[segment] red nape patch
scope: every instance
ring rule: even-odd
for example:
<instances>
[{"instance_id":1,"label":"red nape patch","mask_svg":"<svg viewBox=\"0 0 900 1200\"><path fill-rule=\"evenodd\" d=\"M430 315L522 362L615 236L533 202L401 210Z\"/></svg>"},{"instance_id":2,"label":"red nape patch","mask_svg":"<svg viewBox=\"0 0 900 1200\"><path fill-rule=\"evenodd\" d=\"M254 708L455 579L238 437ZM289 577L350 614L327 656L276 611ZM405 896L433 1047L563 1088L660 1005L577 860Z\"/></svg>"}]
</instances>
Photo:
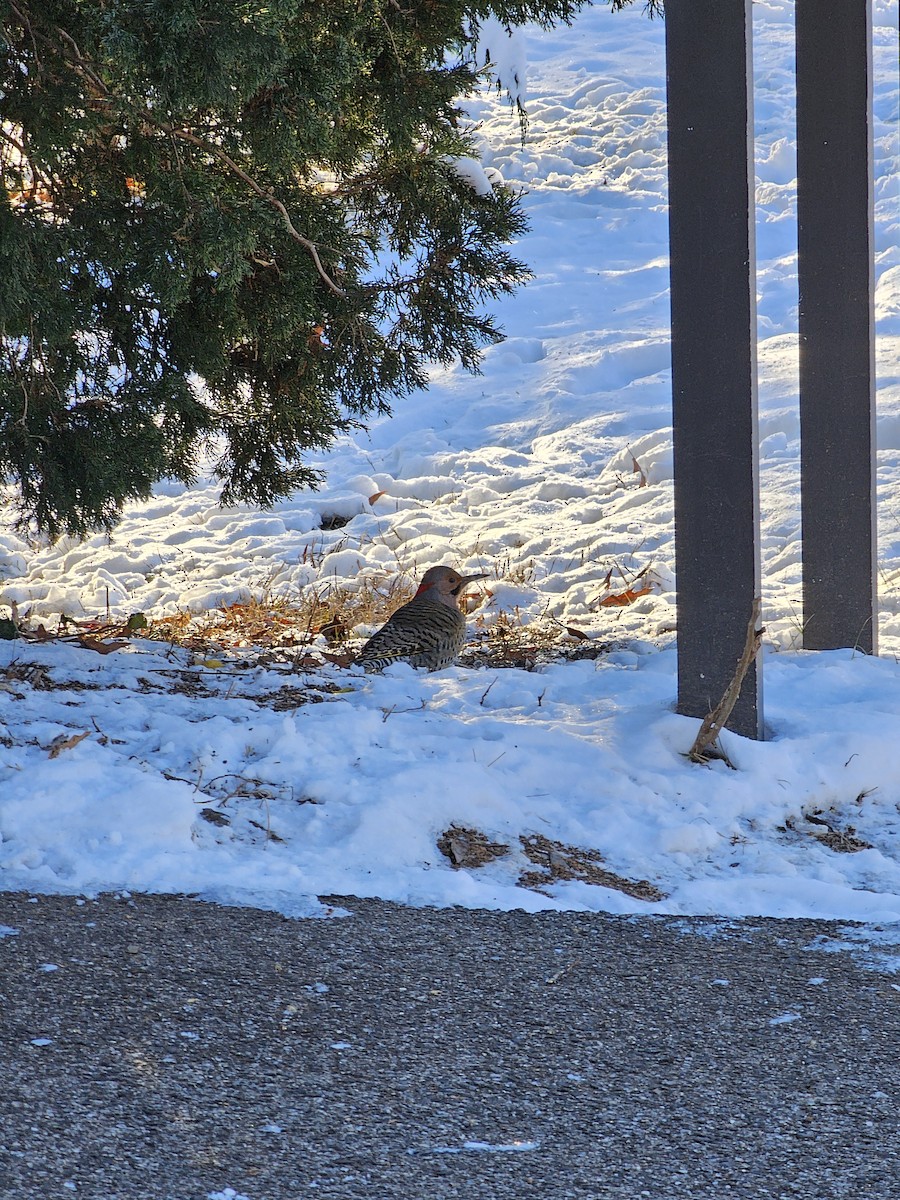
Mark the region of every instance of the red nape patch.
<instances>
[{"instance_id":1,"label":"red nape patch","mask_svg":"<svg viewBox=\"0 0 900 1200\"><path fill-rule=\"evenodd\" d=\"M432 583L422 583L418 588L415 595L418 596L432 589L435 585Z\"/></svg>"}]
</instances>

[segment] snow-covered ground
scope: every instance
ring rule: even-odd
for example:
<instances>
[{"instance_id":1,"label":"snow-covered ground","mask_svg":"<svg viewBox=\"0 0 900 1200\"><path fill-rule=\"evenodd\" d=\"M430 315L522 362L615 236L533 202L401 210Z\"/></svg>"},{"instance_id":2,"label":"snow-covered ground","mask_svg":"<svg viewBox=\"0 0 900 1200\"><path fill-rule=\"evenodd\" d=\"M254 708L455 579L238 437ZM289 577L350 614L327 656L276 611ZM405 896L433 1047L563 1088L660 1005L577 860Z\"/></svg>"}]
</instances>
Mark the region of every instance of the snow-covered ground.
<instances>
[{"instance_id":1,"label":"snow-covered ground","mask_svg":"<svg viewBox=\"0 0 900 1200\"><path fill-rule=\"evenodd\" d=\"M266 593L288 596L365 579L379 587L439 562L486 574L480 623L562 621L615 648L597 657L527 669L458 667L428 676L399 664L378 677L331 665L309 674L284 656L229 652L212 659L138 639L109 654L63 643L0 642L0 886L35 891L176 890L298 914L323 911L315 896L354 893L425 905L590 909L645 913L806 916L900 922L900 207L896 0L875 0L875 104L881 657L801 651L792 30L789 0L763 0L755 5L760 358L766 742L724 738L732 764L691 765L684 757L698 723L676 715L663 29L634 10L585 10L572 30L527 35L529 138L523 147L515 114L495 95L474 105L487 166L523 189L533 228L517 248L536 278L498 310L509 339L485 354L483 376L436 369L430 389L320 459L328 484L264 512L218 508L215 485L160 486L150 502L130 506L114 535L37 547L0 525L0 601L45 620L200 611ZM481 866L454 866L436 842L452 826L478 830L508 850ZM638 575L651 589L628 606L600 605ZM602 886L600 867L627 882Z\"/></svg>"}]
</instances>

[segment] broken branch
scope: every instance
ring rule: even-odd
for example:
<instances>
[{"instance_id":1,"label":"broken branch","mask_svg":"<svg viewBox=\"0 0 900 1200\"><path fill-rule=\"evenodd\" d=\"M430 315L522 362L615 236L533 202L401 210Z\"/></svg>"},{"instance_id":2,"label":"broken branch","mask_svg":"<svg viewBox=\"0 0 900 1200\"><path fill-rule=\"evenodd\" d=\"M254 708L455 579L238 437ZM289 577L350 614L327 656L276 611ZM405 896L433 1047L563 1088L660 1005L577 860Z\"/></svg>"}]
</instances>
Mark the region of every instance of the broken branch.
<instances>
[{"instance_id":1,"label":"broken branch","mask_svg":"<svg viewBox=\"0 0 900 1200\"><path fill-rule=\"evenodd\" d=\"M707 763L712 755L710 751L726 724L735 706L746 676L760 649L764 629L757 628L761 607L761 597L756 597L753 602L745 643L734 674L718 704L704 719L687 756L694 763ZM723 754L724 760L731 766L727 756Z\"/></svg>"}]
</instances>

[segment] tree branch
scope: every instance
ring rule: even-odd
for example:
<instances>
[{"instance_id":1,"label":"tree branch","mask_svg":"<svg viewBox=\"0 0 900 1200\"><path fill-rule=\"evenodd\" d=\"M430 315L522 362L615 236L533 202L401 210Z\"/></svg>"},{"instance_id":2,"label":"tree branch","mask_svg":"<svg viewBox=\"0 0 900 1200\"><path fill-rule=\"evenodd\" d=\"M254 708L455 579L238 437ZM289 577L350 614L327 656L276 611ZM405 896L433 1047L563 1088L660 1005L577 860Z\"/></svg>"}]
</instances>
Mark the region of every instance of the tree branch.
<instances>
[{"instance_id":1,"label":"tree branch","mask_svg":"<svg viewBox=\"0 0 900 1200\"><path fill-rule=\"evenodd\" d=\"M260 197L272 206L280 213L291 236L308 251L320 277L329 289L338 297L345 297L345 291L338 286L326 271L319 256L317 246L296 229L284 204L270 190L266 190L224 151L190 131L159 121L149 113L141 113L144 118L165 132L202 148L222 162Z\"/></svg>"},{"instance_id":2,"label":"tree branch","mask_svg":"<svg viewBox=\"0 0 900 1200\"><path fill-rule=\"evenodd\" d=\"M727 722L737 701L745 678L760 649L764 629L757 628L762 600L758 597L754 599L744 647L737 664L736 670L721 699L714 709L705 717L687 756L694 763L704 763L714 756L711 749ZM724 752L722 756L727 764L732 766Z\"/></svg>"}]
</instances>

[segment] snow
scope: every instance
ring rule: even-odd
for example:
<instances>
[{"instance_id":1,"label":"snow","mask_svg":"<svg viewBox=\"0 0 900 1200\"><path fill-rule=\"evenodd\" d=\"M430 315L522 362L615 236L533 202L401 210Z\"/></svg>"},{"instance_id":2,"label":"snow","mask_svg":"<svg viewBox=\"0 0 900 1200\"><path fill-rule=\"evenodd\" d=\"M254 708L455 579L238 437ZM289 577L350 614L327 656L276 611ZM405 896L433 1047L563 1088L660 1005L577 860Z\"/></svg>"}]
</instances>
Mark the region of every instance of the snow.
<instances>
[{"instance_id":1,"label":"snow","mask_svg":"<svg viewBox=\"0 0 900 1200\"><path fill-rule=\"evenodd\" d=\"M793 1012L788 1012L772 1018L768 1022L769 1026L776 1026L785 1024L789 1024L801 1019L801 1015Z\"/></svg>"},{"instance_id":2,"label":"snow","mask_svg":"<svg viewBox=\"0 0 900 1200\"><path fill-rule=\"evenodd\" d=\"M497 18L489 16L479 22L475 57L481 66L487 68L498 89L506 94L509 103L517 108L523 108L527 102L528 51L526 30L521 27L508 27Z\"/></svg>"},{"instance_id":3,"label":"snow","mask_svg":"<svg viewBox=\"0 0 900 1200\"><path fill-rule=\"evenodd\" d=\"M451 164L460 178L467 182L475 193L482 196L490 195L493 189L492 183L481 163L472 157L461 157L451 160Z\"/></svg>"},{"instance_id":4,"label":"snow","mask_svg":"<svg viewBox=\"0 0 900 1200\"><path fill-rule=\"evenodd\" d=\"M341 913L316 897L378 896L413 905L582 910L736 918L758 915L900 922L900 370L900 185L898 181L897 0L875 0L875 96L880 658L800 650L796 259L791 4L770 0L755 6L763 569L766 742L723 738L731 764L692 765L684 758L698 723L676 715L663 31L636 8L615 15L602 5L580 14L574 31L527 32L529 135L523 145L516 111L494 92L471 106L485 156L474 186L499 177L522 190L533 228L515 249L534 268L534 282L497 306L509 339L485 353L483 376L435 368L430 388L312 462L328 475L321 492L301 492L267 512L218 507L218 485L207 477L188 490L165 481L147 503L131 505L113 535L34 545L0 524L0 601L42 620L204 611L257 596L411 579L438 561L489 575L471 624L562 622L613 648L593 659L547 663L538 669L454 667L429 676L399 663L378 677L330 664L312 672L284 657L226 650L213 659L139 638L106 655L68 643L0 642L0 887L37 893L175 892L303 916ZM600 853L604 870L657 888L657 900L559 872L528 888L519 879L533 870L522 837ZM436 845L450 825L477 829L510 850L481 866L454 867ZM599 605L639 574L648 591L626 606ZM494 55L521 89L521 42Z\"/></svg>"},{"instance_id":5,"label":"snow","mask_svg":"<svg viewBox=\"0 0 900 1200\"><path fill-rule=\"evenodd\" d=\"M496 1144L479 1141L464 1141L460 1147L446 1146L437 1146L427 1150L409 1149L408 1153L412 1155L425 1153L438 1154L456 1154L468 1152L480 1152L495 1153L520 1152L534 1150L540 1148L540 1143L533 1141L518 1141L506 1144Z\"/></svg>"}]
</instances>

